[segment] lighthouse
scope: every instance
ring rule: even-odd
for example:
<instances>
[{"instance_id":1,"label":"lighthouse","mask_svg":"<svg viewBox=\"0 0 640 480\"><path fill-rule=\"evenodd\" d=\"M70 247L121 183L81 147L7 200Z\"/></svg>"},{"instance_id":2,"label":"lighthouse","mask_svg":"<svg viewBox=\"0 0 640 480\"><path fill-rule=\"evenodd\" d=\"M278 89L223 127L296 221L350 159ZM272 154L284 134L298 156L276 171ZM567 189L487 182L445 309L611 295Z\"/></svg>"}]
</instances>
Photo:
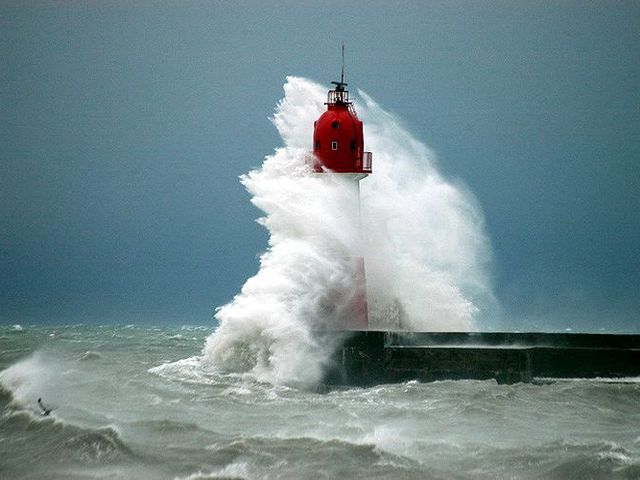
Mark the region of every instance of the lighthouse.
<instances>
[{"instance_id":1,"label":"lighthouse","mask_svg":"<svg viewBox=\"0 0 640 480\"><path fill-rule=\"evenodd\" d=\"M344 82L344 70L343 68L340 82L331 82L336 87L329 90L326 104L327 110L314 122L313 143L313 150L315 158L314 169L317 173L329 170L336 173L353 176L354 182L358 182L372 172L372 153L364 151L363 123L359 119L352 103L349 99L349 93L346 89L347 83Z\"/></svg>"},{"instance_id":2,"label":"lighthouse","mask_svg":"<svg viewBox=\"0 0 640 480\"><path fill-rule=\"evenodd\" d=\"M348 204L343 206L355 224L358 237L357 242L361 250L363 246L360 223L360 191L359 182L372 173L372 153L364 151L363 123L359 119L346 89L347 85L344 81L344 45L342 51L342 68L340 82L331 82L335 87L329 90L326 104L327 110L314 122L313 141L313 171L319 174L331 174L339 176L346 184L350 192ZM368 316L366 292L365 265L363 255L355 255L344 259L344 266L351 278L352 292L335 292L336 301L346 302L340 318L334 320L337 328L343 330L364 330L368 328Z\"/></svg>"}]
</instances>

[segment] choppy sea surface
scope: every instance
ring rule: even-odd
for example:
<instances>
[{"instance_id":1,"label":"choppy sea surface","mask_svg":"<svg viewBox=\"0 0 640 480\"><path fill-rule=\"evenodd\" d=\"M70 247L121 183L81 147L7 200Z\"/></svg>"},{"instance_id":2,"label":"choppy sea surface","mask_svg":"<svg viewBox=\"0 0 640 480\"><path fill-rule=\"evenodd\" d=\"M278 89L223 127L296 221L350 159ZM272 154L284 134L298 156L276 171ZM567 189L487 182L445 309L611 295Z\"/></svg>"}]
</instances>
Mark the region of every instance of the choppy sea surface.
<instances>
[{"instance_id":1,"label":"choppy sea surface","mask_svg":"<svg viewBox=\"0 0 640 480\"><path fill-rule=\"evenodd\" d=\"M245 375L223 375L201 369L198 356L211 329L198 327L75 326L0 326L0 479L324 479L583 479L640 478L640 383L577 380L538 384L499 385L491 381L449 381L425 384L413 382L319 393L260 383ZM39 397L52 412L44 417L36 402Z\"/></svg>"}]
</instances>

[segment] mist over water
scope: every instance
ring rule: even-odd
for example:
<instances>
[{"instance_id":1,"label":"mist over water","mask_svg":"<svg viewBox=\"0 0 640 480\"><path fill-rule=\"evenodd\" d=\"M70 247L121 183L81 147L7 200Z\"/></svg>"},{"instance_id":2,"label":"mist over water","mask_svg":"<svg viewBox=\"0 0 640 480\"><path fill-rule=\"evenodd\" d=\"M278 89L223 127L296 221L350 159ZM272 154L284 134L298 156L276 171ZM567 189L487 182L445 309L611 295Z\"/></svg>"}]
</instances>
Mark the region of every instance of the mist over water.
<instances>
[{"instance_id":1,"label":"mist over water","mask_svg":"<svg viewBox=\"0 0 640 480\"><path fill-rule=\"evenodd\" d=\"M350 305L349 292L354 291L353 278L345 267L344 257L365 256L370 328L433 331L462 331L478 329L482 314L496 306L489 278L490 245L484 229L483 214L472 194L461 185L446 181L437 169L432 152L403 128L399 121L362 92L354 105L365 125L365 148L373 152L373 174L361 181L361 226L352 217L353 183L334 173L314 174L308 164L314 122L325 109L326 88L303 78L288 77L284 86L285 96L279 103L272 119L285 145L266 157L261 167L241 177L241 182L252 196L252 203L265 214L258 221L269 230L269 247L261 257L259 273L248 279L234 299L216 311L219 328L207 339L202 363L225 371L250 372L263 381L301 385L313 384L320 378L324 362L334 346L318 333Z\"/></svg>"}]
</instances>

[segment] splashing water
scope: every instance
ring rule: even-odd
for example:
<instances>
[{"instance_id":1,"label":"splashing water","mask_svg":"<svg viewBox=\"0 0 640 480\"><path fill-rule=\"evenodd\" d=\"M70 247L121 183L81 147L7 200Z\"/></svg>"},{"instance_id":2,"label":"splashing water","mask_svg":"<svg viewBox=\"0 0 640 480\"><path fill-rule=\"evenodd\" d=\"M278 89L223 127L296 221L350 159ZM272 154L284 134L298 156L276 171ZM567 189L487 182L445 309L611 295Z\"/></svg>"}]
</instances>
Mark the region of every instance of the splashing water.
<instances>
[{"instance_id":1,"label":"splashing water","mask_svg":"<svg viewBox=\"0 0 640 480\"><path fill-rule=\"evenodd\" d=\"M483 214L473 195L460 183L454 184L446 182L436 169L434 156L425 145L413 138L402 126L399 121L380 107L366 94L359 92L366 104L358 109L366 127L367 149L373 150L375 160L374 173L362 186L364 233L368 240L366 257L368 296L374 321L381 328L389 328L389 320L396 320L401 328L422 331L465 331L477 329L477 321L485 315L494 314L497 306L489 278L490 244L485 232ZM399 313L393 318L383 314L391 308Z\"/></svg>"},{"instance_id":2,"label":"splashing water","mask_svg":"<svg viewBox=\"0 0 640 480\"><path fill-rule=\"evenodd\" d=\"M355 103L365 127L365 146L374 153L374 174L361 182L361 228L344 212L354 185L335 174L313 174L307 163L314 122L324 110L325 88L303 78L289 77L284 87L285 97L278 105L272 120L285 144L266 159L261 167L240 178L252 197L252 203L266 214L258 221L270 231L269 248L260 258L260 271L247 281L232 301L217 310L218 328L207 340L202 357L204 365L227 371L250 372L260 380L306 386L318 381L335 342L318 333L351 302L347 292L353 291L353 277L345 266L344 258L365 255L370 327L431 331L475 329L481 310L495 304L488 277L489 243L484 231L483 216L473 196L461 186L447 183L436 169L431 152L404 129L397 120L361 91L364 104Z\"/></svg>"}]
</instances>

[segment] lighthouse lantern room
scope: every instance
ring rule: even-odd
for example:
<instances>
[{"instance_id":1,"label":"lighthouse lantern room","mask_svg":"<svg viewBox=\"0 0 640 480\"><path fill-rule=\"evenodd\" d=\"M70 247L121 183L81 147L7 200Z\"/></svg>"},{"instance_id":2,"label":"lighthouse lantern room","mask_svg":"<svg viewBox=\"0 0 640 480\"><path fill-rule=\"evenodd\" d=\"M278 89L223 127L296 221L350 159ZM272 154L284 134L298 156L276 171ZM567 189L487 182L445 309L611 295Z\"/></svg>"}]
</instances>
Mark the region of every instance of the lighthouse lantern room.
<instances>
[{"instance_id":1,"label":"lighthouse lantern room","mask_svg":"<svg viewBox=\"0 0 640 480\"><path fill-rule=\"evenodd\" d=\"M352 103L349 99L349 92L344 88L348 85L344 81L344 63L340 82L332 82L336 87L328 91L327 109L314 124L313 143L314 163L313 167L315 171L320 172L326 169L338 173L362 174L362 178L371 173L372 163L372 153L364 151L363 124L358 117Z\"/></svg>"}]
</instances>

